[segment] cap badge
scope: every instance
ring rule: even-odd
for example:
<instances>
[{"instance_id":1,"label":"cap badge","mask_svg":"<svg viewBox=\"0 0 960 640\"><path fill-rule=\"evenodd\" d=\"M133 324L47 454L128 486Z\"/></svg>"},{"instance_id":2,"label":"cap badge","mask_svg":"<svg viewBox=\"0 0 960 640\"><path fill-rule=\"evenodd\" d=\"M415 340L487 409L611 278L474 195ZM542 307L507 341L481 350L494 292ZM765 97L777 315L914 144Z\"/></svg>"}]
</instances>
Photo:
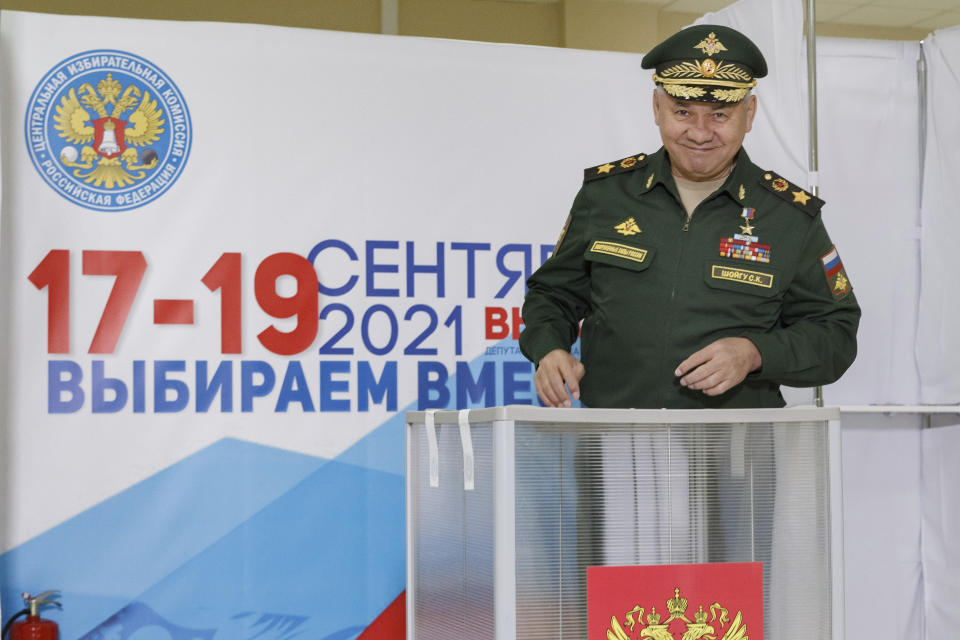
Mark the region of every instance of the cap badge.
<instances>
[{"instance_id":1,"label":"cap badge","mask_svg":"<svg viewBox=\"0 0 960 640\"><path fill-rule=\"evenodd\" d=\"M630 218L614 227L617 232L625 236L630 236L641 232L641 230L636 223L634 218L630 216Z\"/></svg>"},{"instance_id":2,"label":"cap badge","mask_svg":"<svg viewBox=\"0 0 960 640\"><path fill-rule=\"evenodd\" d=\"M714 76L717 70L717 66L715 62L711 59L705 59L701 64L701 69L704 77L710 78Z\"/></svg>"},{"instance_id":3,"label":"cap badge","mask_svg":"<svg viewBox=\"0 0 960 640\"><path fill-rule=\"evenodd\" d=\"M726 47L717 39L715 33L711 32L706 38L692 48L702 50L707 56L711 56L722 51L727 51Z\"/></svg>"}]
</instances>

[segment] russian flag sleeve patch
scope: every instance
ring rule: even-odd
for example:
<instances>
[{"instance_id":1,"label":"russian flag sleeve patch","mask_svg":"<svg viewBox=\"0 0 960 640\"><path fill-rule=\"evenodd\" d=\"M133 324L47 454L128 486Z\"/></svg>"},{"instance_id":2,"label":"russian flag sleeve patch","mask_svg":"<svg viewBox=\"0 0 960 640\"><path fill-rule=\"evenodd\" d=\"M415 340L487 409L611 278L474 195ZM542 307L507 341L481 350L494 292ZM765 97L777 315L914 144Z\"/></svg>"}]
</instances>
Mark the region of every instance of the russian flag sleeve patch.
<instances>
[{"instance_id":1,"label":"russian flag sleeve patch","mask_svg":"<svg viewBox=\"0 0 960 640\"><path fill-rule=\"evenodd\" d=\"M834 298L838 300L846 297L852 289L852 287L846 274L841 260L835 247L832 247L830 251L821 257L821 260L829 289Z\"/></svg>"}]
</instances>

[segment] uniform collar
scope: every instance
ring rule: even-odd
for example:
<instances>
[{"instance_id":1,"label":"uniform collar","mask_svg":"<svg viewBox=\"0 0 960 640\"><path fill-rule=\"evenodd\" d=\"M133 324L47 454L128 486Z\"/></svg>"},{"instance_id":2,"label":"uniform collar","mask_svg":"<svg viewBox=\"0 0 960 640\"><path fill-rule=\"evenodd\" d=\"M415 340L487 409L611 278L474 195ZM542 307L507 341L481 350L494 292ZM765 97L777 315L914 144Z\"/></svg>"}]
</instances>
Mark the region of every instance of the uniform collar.
<instances>
[{"instance_id":1,"label":"uniform collar","mask_svg":"<svg viewBox=\"0 0 960 640\"><path fill-rule=\"evenodd\" d=\"M718 191L727 193L734 201L739 203L749 201L753 187L756 181L754 175L757 170L742 146L735 159L736 164L733 170ZM637 173L640 180L638 194L645 194L661 183L672 193L676 193L676 184L672 176L670 162L665 148L661 147L658 151L648 157L648 161L643 169Z\"/></svg>"}]
</instances>

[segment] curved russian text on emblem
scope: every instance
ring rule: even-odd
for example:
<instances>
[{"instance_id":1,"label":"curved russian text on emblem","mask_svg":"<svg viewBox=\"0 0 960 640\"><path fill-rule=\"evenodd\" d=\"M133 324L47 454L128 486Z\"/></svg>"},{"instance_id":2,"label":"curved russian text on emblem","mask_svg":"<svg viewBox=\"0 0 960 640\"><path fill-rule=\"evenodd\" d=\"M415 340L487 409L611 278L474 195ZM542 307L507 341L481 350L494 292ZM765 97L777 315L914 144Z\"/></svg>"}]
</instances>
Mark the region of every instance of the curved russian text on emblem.
<instances>
[{"instance_id":1,"label":"curved russian text on emblem","mask_svg":"<svg viewBox=\"0 0 960 640\"><path fill-rule=\"evenodd\" d=\"M192 137L192 124L185 100L173 81L154 64L136 55L120 51L98 50L85 52L66 59L50 70L38 84L28 104L25 128L27 146L33 164L45 182L67 200L86 208L104 211L123 211L142 206L159 197L170 188L182 172L188 158Z\"/></svg>"}]
</instances>

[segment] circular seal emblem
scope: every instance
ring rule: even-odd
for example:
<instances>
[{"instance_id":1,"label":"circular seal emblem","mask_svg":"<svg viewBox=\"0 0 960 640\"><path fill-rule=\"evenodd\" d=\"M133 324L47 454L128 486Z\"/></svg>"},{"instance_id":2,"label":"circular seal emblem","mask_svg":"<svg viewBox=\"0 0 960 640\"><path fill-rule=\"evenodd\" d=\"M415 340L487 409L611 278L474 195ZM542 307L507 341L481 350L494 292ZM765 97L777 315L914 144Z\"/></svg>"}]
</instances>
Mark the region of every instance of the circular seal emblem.
<instances>
[{"instance_id":1,"label":"circular seal emblem","mask_svg":"<svg viewBox=\"0 0 960 640\"><path fill-rule=\"evenodd\" d=\"M26 109L25 126L26 143L31 160L43 179L64 198L86 208L103 211L125 211L147 204L165 193L181 174L188 158L192 139L192 125L187 105L178 88L162 70L143 58L126 52L111 50L95 50L78 54L59 63L46 74L33 91Z\"/></svg>"}]
</instances>

